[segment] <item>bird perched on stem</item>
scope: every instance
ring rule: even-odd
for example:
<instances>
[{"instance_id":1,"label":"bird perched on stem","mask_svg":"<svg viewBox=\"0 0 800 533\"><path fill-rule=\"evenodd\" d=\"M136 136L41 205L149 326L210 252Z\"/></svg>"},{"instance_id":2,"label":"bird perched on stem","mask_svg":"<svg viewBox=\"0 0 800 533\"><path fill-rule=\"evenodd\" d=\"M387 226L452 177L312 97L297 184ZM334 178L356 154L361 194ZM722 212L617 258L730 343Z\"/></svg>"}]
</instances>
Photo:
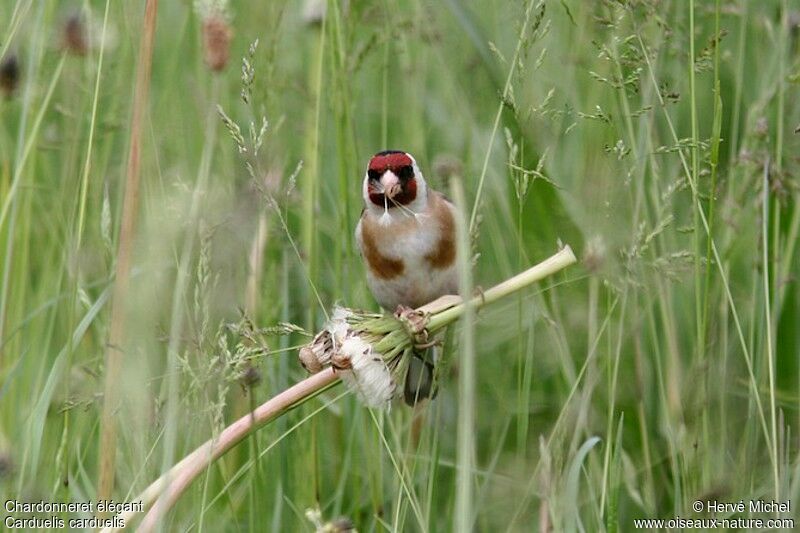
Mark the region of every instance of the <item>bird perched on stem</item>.
<instances>
[{"instance_id":1,"label":"bird perched on stem","mask_svg":"<svg viewBox=\"0 0 800 533\"><path fill-rule=\"evenodd\" d=\"M456 265L455 208L446 197L428 186L414 158L404 151L389 150L377 153L370 160L363 183L362 192L365 205L355 233L358 245L366 266L368 286L379 305L386 310L402 314L405 309L418 307L446 294L458 293L458 278ZM405 402L413 406L418 400L435 396L433 377L435 358L433 349L416 349L409 365L404 390Z\"/></svg>"}]
</instances>

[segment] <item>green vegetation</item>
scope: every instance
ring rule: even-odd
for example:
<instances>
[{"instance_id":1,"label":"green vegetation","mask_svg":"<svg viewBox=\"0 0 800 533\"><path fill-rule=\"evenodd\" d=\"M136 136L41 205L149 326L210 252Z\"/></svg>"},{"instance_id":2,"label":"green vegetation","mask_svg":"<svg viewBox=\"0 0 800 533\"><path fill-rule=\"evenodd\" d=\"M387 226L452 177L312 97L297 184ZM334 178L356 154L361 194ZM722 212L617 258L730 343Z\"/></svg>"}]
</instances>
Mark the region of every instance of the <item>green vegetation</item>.
<instances>
[{"instance_id":1,"label":"green vegetation","mask_svg":"<svg viewBox=\"0 0 800 533\"><path fill-rule=\"evenodd\" d=\"M310 530L344 516L361 530L631 531L634 518L709 517L691 510L693 501L792 500L791 518L800 506L800 92L800 6L788 0L580 1L413 0L290 2L162 1L158 5L151 78L139 81L145 2L12 0L0 3L0 500L88 501L99 497L101 462L114 467L113 499L128 502L175 463L236 419L306 376L296 357L336 304L376 311L352 236L361 208L361 179L370 155L387 147L409 151L433 186L462 200L461 242L472 241L476 267L464 286L490 287L571 244L582 263L475 314L448 332L438 397L421 409L369 410L341 386L328 389L251 435L207 470L179 501L164 524L170 530ZM133 174L141 176L129 239L123 236ZM99 443L113 420L116 455ZM114 280L128 270L127 290L115 293ZM119 372L107 363L109 354L119 354Z\"/></svg>"}]
</instances>

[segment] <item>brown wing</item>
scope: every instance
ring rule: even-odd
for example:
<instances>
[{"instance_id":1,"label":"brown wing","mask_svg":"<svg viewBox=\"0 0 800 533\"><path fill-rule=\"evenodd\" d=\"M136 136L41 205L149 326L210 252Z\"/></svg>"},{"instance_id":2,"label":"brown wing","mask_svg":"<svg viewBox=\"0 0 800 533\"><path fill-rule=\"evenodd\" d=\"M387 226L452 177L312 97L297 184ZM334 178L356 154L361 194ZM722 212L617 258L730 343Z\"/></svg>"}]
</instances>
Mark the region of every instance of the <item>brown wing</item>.
<instances>
[{"instance_id":1,"label":"brown wing","mask_svg":"<svg viewBox=\"0 0 800 533\"><path fill-rule=\"evenodd\" d=\"M440 234L438 242L432 251L424 257L433 269L447 269L452 265L456 257L456 246L455 223L453 212L454 208L453 204L443 195L437 192L433 195L434 201L432 213L438 224L440 229Z\"/></svg>"}]
</instances>

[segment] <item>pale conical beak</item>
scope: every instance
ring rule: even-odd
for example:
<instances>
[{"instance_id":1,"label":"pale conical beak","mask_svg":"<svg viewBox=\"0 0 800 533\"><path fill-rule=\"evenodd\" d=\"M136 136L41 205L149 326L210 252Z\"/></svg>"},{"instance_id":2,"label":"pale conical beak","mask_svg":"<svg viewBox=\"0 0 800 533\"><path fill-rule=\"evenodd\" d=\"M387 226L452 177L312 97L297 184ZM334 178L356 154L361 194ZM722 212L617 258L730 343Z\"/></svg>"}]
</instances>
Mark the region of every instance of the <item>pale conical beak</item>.
<instances>
[{"instance_id":1,"label":"pale conical beak","mask_svg":"<svg viewBox=\"0 0 800 533\"><path fill-rule=\"evenodd\" d=\"M380 181L385 195L389 198L393 198L403 190L399 179L392 171L388 170L382 175Z\"/></svg>"}]
</instances>

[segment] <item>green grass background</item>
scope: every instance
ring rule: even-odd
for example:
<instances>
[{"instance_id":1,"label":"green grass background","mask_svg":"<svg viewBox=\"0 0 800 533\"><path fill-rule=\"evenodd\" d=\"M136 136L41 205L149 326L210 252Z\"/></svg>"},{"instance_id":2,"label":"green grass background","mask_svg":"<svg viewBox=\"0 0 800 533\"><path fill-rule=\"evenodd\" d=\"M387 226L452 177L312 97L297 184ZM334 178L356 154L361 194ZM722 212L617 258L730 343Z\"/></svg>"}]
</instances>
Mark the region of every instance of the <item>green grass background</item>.
<instances>
[{"instance_id":1,"label":"green grass background","mask_svg":"<svg viewBox=\"0 0 800 533\"><path fill-rule=\"evenodd\" d=\"M466 189L467 216L479 199L475 284L488 288L569 243L584 261L551 279L478 314L475 329L476 378L464 388L474 404L474 431L467 435L474 469L458 477L459 347L454 334L437 399L426 407L418 440L414 438L411 410L399 405L387 413L369 411L339 386L272 423L213 465L183 497L165 524L170 530L312 530L304 511L319 506L324 520L347 516L361 531L450 529L631 531L634 517L693 517L692 501L787 500L800 507L800 327L798 163L800 151L800 5L793 1L571 1L385 0L371 2L328 0L325 23L308 23L301 2L232 2L227 10L234 33L228 67L216 75L203 64L200 15L189 1L159 3L149 107L143 134L141 195L126 316L115 499L131 499L167 467L240 415L305 376L292 349L308 340L300 334L264 337L268 351L251 350L219 326L247 314L258 327L290 322L314 332L324 321L321 303L374 309L352 234L361 209L360 185L368 157L385 147L410 151L433 187L447 191L455 179ZM5 0L0 5L0 51L18 56L23 74L16 93L0 103L0 499L88 500L95 496L106 345L143 2ZM247 133L265 117L269 124L258 156L246 155L259 182L255 185L215 106L219 105ZM96 42L85 57L61 49L62 25L74 10L82 10ZM256 39L251 103L242 102L240 64ZM178 372L178 416L168 416L169 379ZM261 374L261 383L245 391L238 377L249 364ZM456 498L469 484L468 516L456 517ZM176 346L176 366L168 366L168 346ZM106 40L99 42L107 7Z\"/></svg>"}]
</instances>

